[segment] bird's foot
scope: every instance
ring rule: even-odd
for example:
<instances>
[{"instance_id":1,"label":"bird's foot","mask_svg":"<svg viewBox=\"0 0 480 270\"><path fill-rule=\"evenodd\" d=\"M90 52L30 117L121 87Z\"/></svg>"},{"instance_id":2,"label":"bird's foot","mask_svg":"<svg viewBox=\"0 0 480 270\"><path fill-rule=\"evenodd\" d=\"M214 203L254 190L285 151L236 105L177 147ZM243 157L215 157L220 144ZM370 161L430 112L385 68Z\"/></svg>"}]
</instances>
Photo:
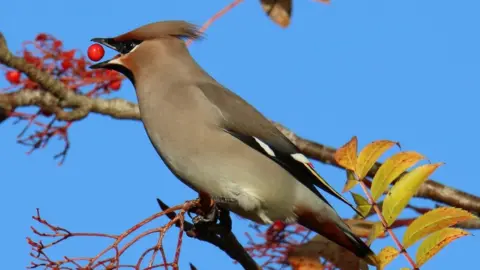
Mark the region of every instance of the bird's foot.
<instances>
[{"instance_id":1,"label":"bird's foot","mask_svg":"<svg viewBox=\"0 0 480 270\"><path fill-rule=\"evenodd\" d=\"M192 219L195 231L206 231L210 233L219 234L223 234L230 233L232 226L232 222L230 218L229 211L218 206L217 204L213 203L210 208L206 213L200 208L192 209L197 215L194 217Z\"/></svg>"},{"instance_id":2,"label":"bird's foot","mask_svg":"<svg viewBox=\"0 0 480 270\"><path fill-rule=\"evenodd\" d=\"M216 224L218 220L218 214L219 210L216 204L214 204L209 207L211 209L208 209L206 213L204 209L199 208L195 209L196 216L192 218L192 221L194 225L207 224Z\"/></svg>"},{"instance_id":3,"label":"bird's foot","mask_svg":"<svg viewBox=\"0 0 480 270\"><path fill-rule=\"evenodd\" d=\"M193 224L208 223L216 223L217 219L217 214L218 210L215 203L214 199L210 195L206 193L200 192L198 199L195 200L195 204L196 206L190 209L190 213L192 212L198 215L194 218L192 218Z\"/></svg>"}]
</instances>

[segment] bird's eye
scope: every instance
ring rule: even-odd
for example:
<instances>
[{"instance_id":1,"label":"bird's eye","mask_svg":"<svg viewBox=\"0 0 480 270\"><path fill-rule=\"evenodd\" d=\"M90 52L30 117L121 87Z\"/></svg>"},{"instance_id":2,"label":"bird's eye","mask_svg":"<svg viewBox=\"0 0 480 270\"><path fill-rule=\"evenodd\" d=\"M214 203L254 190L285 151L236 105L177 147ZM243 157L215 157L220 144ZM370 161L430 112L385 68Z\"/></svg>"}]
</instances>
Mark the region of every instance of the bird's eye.
<instances>
[{"instance_id":1,"label":"bird's eye","mask_svg":"<svg viewBox=\"0 0 480 270\"><path fill-rule=\"evenodd\" d=\"M120 51L122 54L126 54L128 53L138 45L142 42L138 41L134 41L136 40L132 41L124 42Z\"/></svg>"},{"instance_id":2,"label":"bird's eye","mask_svg":"<svg viewBox=\"0 0 480 270\"><path fill-rule=\"evenodd\" d=\"M133 42L129 42L127 45L127 50L130 51L137 45Z\"/></svg>"}]
</instances>

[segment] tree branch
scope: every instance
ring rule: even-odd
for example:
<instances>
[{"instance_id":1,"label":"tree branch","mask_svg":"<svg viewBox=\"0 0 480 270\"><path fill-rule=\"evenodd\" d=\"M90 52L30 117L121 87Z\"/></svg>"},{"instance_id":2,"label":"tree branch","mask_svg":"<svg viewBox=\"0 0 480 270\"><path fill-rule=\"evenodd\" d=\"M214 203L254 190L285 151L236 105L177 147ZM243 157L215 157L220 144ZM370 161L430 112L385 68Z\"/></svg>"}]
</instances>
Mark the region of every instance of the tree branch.
<instances>
[{"instance_id":1,"label":"tree branch","mask_svg":"<svg viewBox=\"0 0 480 270\"><path fill-rule=\"evenodd\" d=\"M18 91L10 93L4 93L0 94L0 107L7 111L13 111L19 107L37 106L43 108L47 108L53 111L56 115L58 120L71 121L76 121L81 120L86 117L90 113L97 113L117 119L121 119L140 120L140 114L138 105L123 99L112 99L92 98L84 95L73 93L66 99L61 101L50 92L40 91L34 91L30 89L23 89ZM81 113L73 111L66 112L62 109L71 109L74 108L89 108ZM55 107L59 106L62 110Z\"/></svg>"},{"instance_id":2,"label":"tree branch","mask_svg":"<svg viewBox=\"0 0 480 270\"><path fill-rule=\"evenodd\" d=\"M73 92L47 72L41 71L25 61L22 57L14 56L8 49L2 34L0 32L0 63L19 70L27 75L31 80L40 84L43 90L32 91L25 89L10 93L0 93L0 108L8 112L12 112L17 108L21 107L36 106L49 109L54 112L59 120L74 121L84 119L90 112L109 116L118 119L140 120L138 105L122 99L110 99L94 98ZM422 184L415 196L432 200L441 203L465 209L476 214L480 213L480 197L443 185L431 179ZM335 149L303 138L298 136L290 130L280 124L274 123L306 156L323 163L341 168L334 160ZM367 175L373 177L382 163L377 163ZM65 109L73 109L72 111L65 111Z\"/></svg>"},{"instance_id":3,"label":"tree branch","mask_svg":"<svg viewBox=\"0 0 480 270\"><path fill-rule=\"evenodd\" d=\"M183 221L183 227L184 231L190 236L202 241L207 242L217 247L226 253L230 257L240 263L244 269L249 270L256 270L260 269L259 267L253 259L243 247L239 242L235 236L231 231L224 233L221 236L213 233L209 233L206 231L196 231L194 235L191 234L192 229L195 228L193 224L187 221ZM163 202L157 198L157 201L162 211L171 208ZM172 220L176 217L176 213L172 212L166 215ZM227 216L228 222L231 223L230 215L228 213ZM181 224L177 224L178 227Z\"/></svg>"},{"instance_id":4,"label":"tree branch","mask_svg":"<svg viewBox=\"0 0 480 270\"><path fill-rule=\"evenodd\" d=\"M470 211L476 214L480 213L480 197L449 187L432 180L428 180L422 184L415 195L417 197L426 198L438 202L457 207ZM334 155L337 149L301 138L285 127L278 123L275 123L278 128L295 144L296 144L303 153L308 156L323 163L343 169L345 169L335 162ZM376 173L382 164L383 163L377 162L368 173L368 177L373 177Z\"/></svg>"},{"instance_id":5,"label":"tree branch","mask_svg":"<svg viewBox=\"0 0 480 270\"><path fill-rule=\"evenodd\" d=\"M0 63L15 69L20 70L24 73L33 81L37 83L46 91L50 92L57 97L63 99L68 99L74 93L68 90L63 83L57 80L49 74L39 69L33 65L28 63L21 57L16 57L8 50L7 46L6 41L2 33L0 33Z\"/></svg>"},{"instance_id":6,"label":"tree branch","mask_svg":"<svg viewBox=\"0 0 480 270\"><path fill-rule=\"evenodd\" d=\"M185 220L185 214L200 205L198 200L187 201L182 204L170 208L157 198L162 211L154 214L142 220L119 234L110 234L94 232L72 232L63 227L54 225L40 216L40 212L37 207L37 215L32 218L42 226L48 228L46 232L31 226L32 232L36 239L27 237L27 242L33 251L29 254L34 258L29 268L41 267L45 269L72 269L72 264L77 269L96 269L104 266L108 269L130 268L139 269L141 265L147 262L147 257L150 257L147 269L166 268L178 269L178 264L182 247L184 233L199 240L211 243L226 253L233 259L237 261L247 270L259 270L257 264L239 242L230 230L231 226L231 220L228 212L221 212L219 216L224 225L225 229L212 232L210 225L194 228L193 224ZM69 239L81 237L92 237L109 239L113 241L92 257L65 256L61 259L54 259L47 255L49 249ZM134 245L143 239L152 235L159 235L155 245L145 250L137 260L135 265L125 264L123 255ZM173 261L168 262L164 248L163 239L173 226L180 228ZM152 229L146 229L145 225L166 216L171 220L162 226L157 226ZM161 264L156 263L157 254L161 254ZM222 226L222 222L211 226ZM134 233L137 236L131 237Z\"/></svg>"}]
</instances>

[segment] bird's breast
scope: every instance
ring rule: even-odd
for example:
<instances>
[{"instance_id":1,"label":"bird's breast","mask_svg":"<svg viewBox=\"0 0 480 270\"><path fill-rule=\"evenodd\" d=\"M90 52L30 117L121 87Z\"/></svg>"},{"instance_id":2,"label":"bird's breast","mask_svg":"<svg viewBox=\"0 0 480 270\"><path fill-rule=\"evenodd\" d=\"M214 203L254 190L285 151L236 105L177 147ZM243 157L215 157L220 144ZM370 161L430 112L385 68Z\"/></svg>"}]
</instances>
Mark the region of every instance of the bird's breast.
<instances>
[{"instance_id":1,"label":"bird's breast","mask_svg":"<svg viewBox=\"0 0 480 270\"><path fill-rule=\"evenodd\" d=\"M201 93L197 91L191 91L178 86L179 89L152 91L138 91L138 98L141 116L145 129L152 144L158 153L169 168L175 174L183 181L192 181L194 174L198 174L201 167L207 166L202 163L212 150L208 148L214 141L215 132L218 128L221 116L219 113ZM187 183L189 185L199 186L195 183Z\"/></svg>"}]
</instances>

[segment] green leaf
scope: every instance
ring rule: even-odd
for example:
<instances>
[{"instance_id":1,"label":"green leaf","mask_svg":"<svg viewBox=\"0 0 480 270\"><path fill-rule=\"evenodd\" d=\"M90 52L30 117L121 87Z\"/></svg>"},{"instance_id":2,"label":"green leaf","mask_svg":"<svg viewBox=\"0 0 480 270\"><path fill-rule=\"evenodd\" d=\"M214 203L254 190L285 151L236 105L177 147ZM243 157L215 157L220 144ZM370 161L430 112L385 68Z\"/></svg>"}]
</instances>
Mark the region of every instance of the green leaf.
<instances>
[{"instance_id":1,"label":"green leaf","mask_svg":"<svg viewBox=\"0 0 480 270\"><path fill-rule=\"evenodd\" d=\"M345 192L349 191L359 183L358 179L357 181L354 174L351 170L346 170L347 176L347 180L343 189L342 192Z\"/></svg>"},{"instance_id":2,"label":"green leaf","mask_svg":"<svg viewBox=\"0 0 480 270\"><path fill-rule=\"evenodd\" d=\"M369 204L368 200L359 194L352 192L351 192L353 199L357 206L357 210L359 211L362 216L367 216L370 211L372 206Z\"/></svg>"}]
</instances>

